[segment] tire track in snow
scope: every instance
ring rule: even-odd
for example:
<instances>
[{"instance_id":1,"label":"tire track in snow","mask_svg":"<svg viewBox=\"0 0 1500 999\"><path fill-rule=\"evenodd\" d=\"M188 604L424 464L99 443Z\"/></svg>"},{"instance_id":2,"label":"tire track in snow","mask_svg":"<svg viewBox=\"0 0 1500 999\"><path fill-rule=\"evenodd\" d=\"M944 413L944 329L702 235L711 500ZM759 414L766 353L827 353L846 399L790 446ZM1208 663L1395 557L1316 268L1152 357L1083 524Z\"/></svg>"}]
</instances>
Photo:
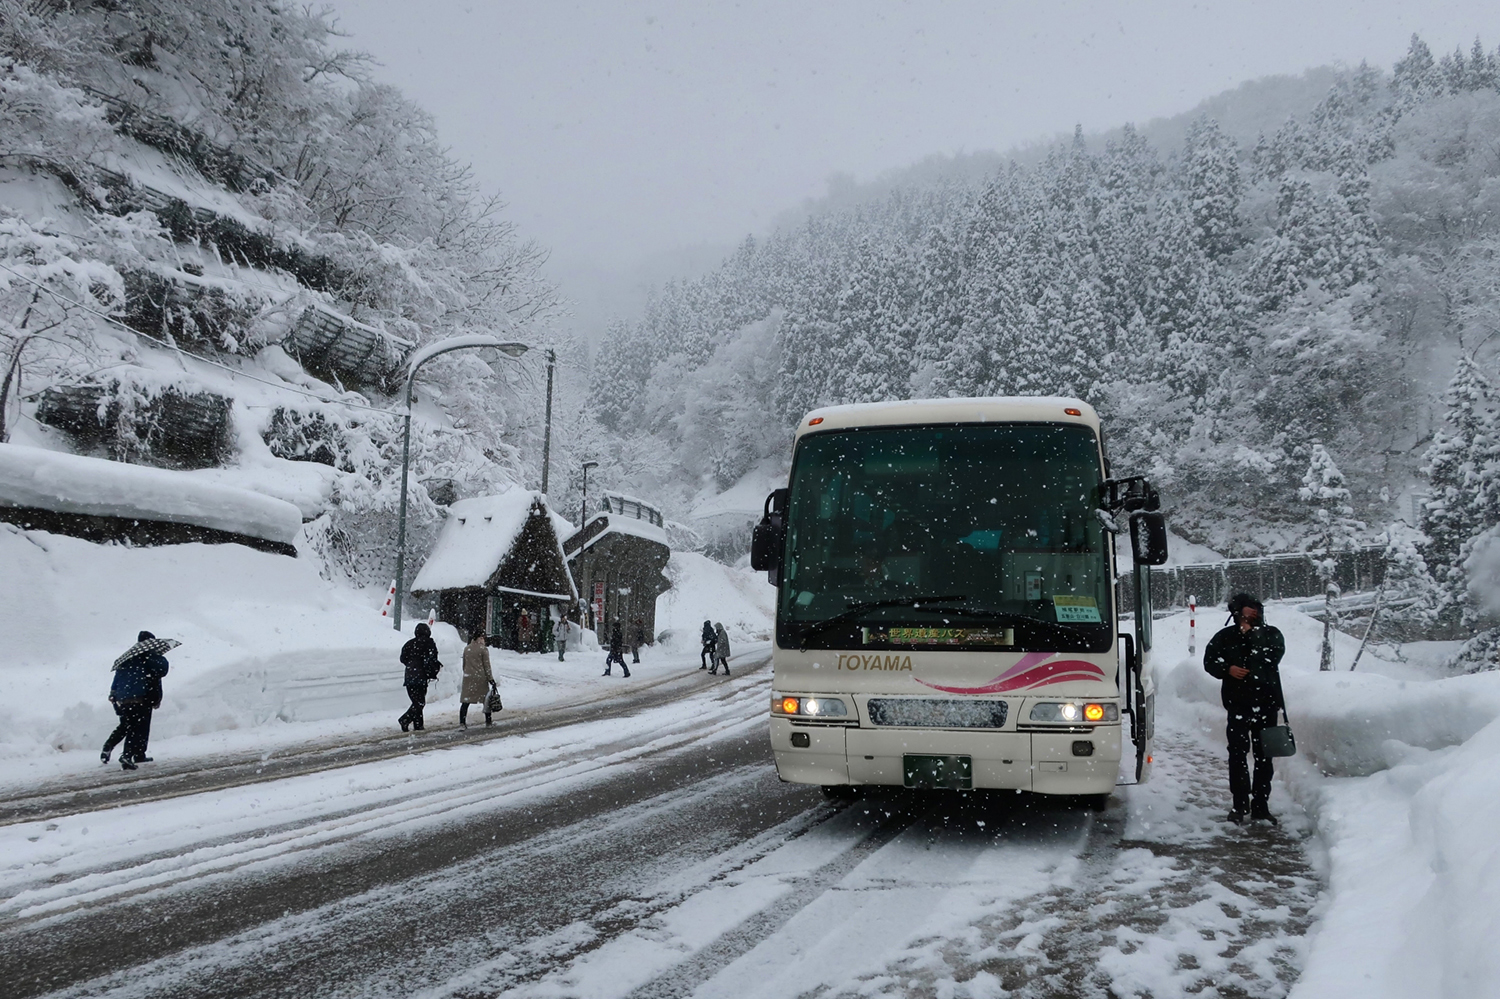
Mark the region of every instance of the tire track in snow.
<instances>
[{"instance_id":1,"label":"tire track in snow","mask_svg":"<svg viewBox=\"0 0 1500 999\"><path fill-rule=\"evenodd\" d=\"M903 955L843 986L812 989L808 997L883 996L922 999L999 996L1040 999L1062 996L1113 999L1203 994L1228 999L1273 999L1286 995L1298 977L1320 885L1306 858L1302 840L1307 830L1294 811L1283 816L1283 826L1233 827L1222 821L1229 808L1222 750L1185 734L1162 732L1157 745L1158 763L1152 781L1115 799L1107 811L1093 817L1077 871L1064 883L995 910L949 940L918 940ZM1156 818L1143 814L1157 808L1175 813Z\"/></svg>"},{"instance_id":2,"label":"tire track in snow","mask_svg":"<svg viewBox=\"0 0 1500 999\"><path fill-rule=\"evenodd\" d=\"M114 865L69 876L51 875L44 884L22 889L0 899L0 914L21 921L52 917L138 895L161 893L185 885L195 886L268 865L296 862L308 853L337 848L371 836L387 837L408 825L452 821L533 799L537 794L556 793L600 779L610 768L673 752L754 724L743 715L764 702L768 680L734 688L721 688L708 696L718 702L719 718L657 731L656 737L644 743L630 739L587 745L554 758L491 777L473 778L460 770L423 788L403 787L399 800L373 807L334 809L316 820L252 829L251 834L208 842L188 851L174 851L121 866Z\"/></svg>"}]
</instances>

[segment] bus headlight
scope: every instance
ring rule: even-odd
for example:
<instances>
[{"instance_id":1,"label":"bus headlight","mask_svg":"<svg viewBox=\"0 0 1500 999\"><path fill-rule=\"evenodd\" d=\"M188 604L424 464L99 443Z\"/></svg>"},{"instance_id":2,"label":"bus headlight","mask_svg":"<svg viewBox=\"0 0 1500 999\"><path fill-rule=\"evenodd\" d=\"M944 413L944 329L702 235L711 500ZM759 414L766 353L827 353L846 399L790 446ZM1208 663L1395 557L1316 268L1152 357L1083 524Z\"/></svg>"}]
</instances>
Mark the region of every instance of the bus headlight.
<instances>
[{"instance_id":1,"label":"bus headlight","mask_svg":"<svg viewBox=\"0 0 1500 999\"><path fill-rule=\"evenodd\" d=\"M1073 724L1081 722L1092 723L1115 722L1119 720L1118 704L1103 702L1051 702L1035 704L1031 709L1029 717L1033 722Z\"/></svg>"},{"instance_id":2,"label":"bus headlight","mask_svg":"<svg viewBox=\"0 0 1500 999\"><path fill-rule=\"evenodd\" d=\"M845 702L838 697L815 696L778 696L772 698L772 713L780 715L792 715L806 717L847 717L848 711Z\"/></svg>"}]
</instances>

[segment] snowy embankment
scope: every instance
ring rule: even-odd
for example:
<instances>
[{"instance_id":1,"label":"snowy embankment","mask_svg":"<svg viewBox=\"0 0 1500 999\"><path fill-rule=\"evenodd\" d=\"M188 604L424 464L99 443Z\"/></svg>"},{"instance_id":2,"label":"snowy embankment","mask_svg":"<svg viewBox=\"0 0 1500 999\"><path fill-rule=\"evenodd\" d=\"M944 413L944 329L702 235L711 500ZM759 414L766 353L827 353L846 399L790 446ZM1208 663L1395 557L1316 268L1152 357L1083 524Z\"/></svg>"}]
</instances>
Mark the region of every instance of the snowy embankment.
<instances>
[{"instance_id":1,"label":"snowy embankment","mask_svg":"<svg viewBox=\"0 0 1500 999\"><path fill-rule=\"evenodd\" d=\"M1500 977L1500 953L1493 944L1500 932L1500 815L1500 672L1455 676L1417 664L1425 648L1411 646L1412 663L1391 662L1365 654L1356 673L1348 672L1358 642L1338 634L1335 672L1317 671L1322 624L1287 607L1271 606L1266 616L1286 633L1288 653L1283 666L1284 687L1300 755L1278 764L1278 775L1316 825L1330 894L1315 929L1303 975L1292 995L1321 999L1420 999L1493 994ZM1197 658L1182 661L1162 678L1164 709L1190 712L1220 742L1224 720L1216 682L1201 670L1201 648L1218 623L1216 619L1199 633ZM1171 658L1187 650L1187 618L1181 615L1157 621L1157 648Z\"/></svg>"},{"instance_id":2,"label":"snowy embankment","mask_svg":"<svg viewBox=\"0 0 1500 999\"><path fill-rule=\"evenodd\" d=\"M416 621L406 620L399 635L378 612L384 593L355 591L323 580L313 559L293 559L233 545L188 544L148 548L105 545L0 524L0 633L7 637L0 663L0 784L34 779L96 763L98 748L117 720L107 701L113 659L144 629L184 642L171 655L163 705L153 719L152 746L173 757L282 745L391 727L406 703L398 654ZM729 568L695 555L674 554L670 571L677 587L660 600L659 627L690 635L684 646L646 649L636 675L643 679L697 665L697 632L705 615L724 622L737 646L767 633L772 592L762 575ZM571 649L564 664L549 655L491 651L506 708L530 708L599 693L603 655L589 632L583 649ZM429 716L452 722L461 671L459 638L450 626L433 629L445 669L429 693Z\"/></svg>"},{"instance_id":3,"label":"snowy embankment","mask_svg":"<svg viewBox=\"0 0 1500 999\"><path fill-rule=\"evenodd\" d=\"M704 620L723 623L733 643L770 640L776 589L768 584L765 574L744 568L729 567L696 553L674 551L666 571L673 587L657 599L657 631L668 647L681 652L697 652Z\"/></svg>"}]
</instances>

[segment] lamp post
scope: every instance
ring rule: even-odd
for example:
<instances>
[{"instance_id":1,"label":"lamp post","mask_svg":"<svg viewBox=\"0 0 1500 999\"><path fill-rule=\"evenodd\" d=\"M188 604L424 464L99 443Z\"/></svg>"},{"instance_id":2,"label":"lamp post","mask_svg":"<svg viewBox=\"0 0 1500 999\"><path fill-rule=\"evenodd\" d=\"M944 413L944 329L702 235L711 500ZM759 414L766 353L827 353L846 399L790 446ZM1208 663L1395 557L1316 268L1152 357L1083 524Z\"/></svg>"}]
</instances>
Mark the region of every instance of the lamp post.
<instances>
[{"instance_id":1,"label":"lamp post","mask_svg":"<svg viewBox=\"0 0 1500 999\"><path fill-rule=\"evenodd\" d=\"M494 348L513 358L518 358L530 349L528 345L485 335L469 335L445 339L417 350L408 360L405 396L406 408L404 422L402 474L398 523L398 561L393 613L393 628L399 631L401 627L401 615L404 592L405 543L411 426L414 379L419 368L434 357L456 350L470 348Z\"/></svg>"},{"instance_id":2,"label":"lamp post","mask_svg":"<svg viewBox=\"0 0 1500 999\"><path fill-rule=\"evenodd\" d=\"M598 461L587 461L582 464L583 479L582 498L580 516L580 528L582 527L586 519L587 476L588 470L598 466Z\"/></svg>"},{"instance_id":3,"label":"lamp post","mask_svg":"<svg viewBox=\"0 0 1500 999\"><path fill-rule=\"evenodd\" d=\"M541 491L544 495L548 493L550 454L550 444L552 413L553 376L556 357L554 349L548 348L546 352L547 362L547 384L543 463L541 481Z\"/></svg>"}]
</instances>

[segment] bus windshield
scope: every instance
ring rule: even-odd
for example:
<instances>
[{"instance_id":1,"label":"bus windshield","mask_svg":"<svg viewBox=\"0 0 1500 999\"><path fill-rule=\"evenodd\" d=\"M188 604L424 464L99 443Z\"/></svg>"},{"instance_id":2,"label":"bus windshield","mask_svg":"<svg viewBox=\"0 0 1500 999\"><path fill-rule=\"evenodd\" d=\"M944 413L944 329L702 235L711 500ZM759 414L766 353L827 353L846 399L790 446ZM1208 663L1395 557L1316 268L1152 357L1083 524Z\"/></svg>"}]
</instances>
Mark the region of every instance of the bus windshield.
<instances>
[{"instance_id":1,"label":"bus windshield","mask_svg":"<svg viewBox=\"0 0 1500 999\"><path fill-rule=\"evenodd\" d=\"M1006 423L863 429L805 435L795 453L787 515L787 546L777 616L777 638L783 648L937 648L978 651L1107 651L1114 636L1107 538L1096 511L1102 477L1098 443L1091 428L1075 425Z\"/></svg>"}]
</instances>

